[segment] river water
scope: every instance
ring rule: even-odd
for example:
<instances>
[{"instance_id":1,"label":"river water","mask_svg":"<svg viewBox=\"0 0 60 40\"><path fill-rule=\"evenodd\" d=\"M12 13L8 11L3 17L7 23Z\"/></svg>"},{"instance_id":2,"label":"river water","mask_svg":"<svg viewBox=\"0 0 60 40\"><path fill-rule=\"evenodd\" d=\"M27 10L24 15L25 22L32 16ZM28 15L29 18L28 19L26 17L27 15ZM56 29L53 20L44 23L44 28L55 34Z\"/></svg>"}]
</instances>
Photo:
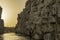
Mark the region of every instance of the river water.
<instances>
[{"instance_id":1,"label":"river water","mask_svg":"<svg viewBox=\"0 0 60 40\"><path fill-rule=\"evenodd\" d=\"M0 35L0 40L29 40L29 38L28 37L20 36L19 36L14 33L5 33L2 35Z\"/></svg>"}]
</instances>

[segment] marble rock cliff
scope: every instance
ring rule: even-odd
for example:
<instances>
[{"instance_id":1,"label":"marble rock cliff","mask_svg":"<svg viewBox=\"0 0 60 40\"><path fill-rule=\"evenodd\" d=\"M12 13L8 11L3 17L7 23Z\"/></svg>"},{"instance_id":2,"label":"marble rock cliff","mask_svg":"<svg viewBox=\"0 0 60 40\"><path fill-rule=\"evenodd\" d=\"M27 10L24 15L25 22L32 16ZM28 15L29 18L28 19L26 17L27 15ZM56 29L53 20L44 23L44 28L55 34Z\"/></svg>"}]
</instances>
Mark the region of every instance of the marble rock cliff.
<instances>
[{"instance_id":1,"label":"marble rock cliff","mask_svg":"<svg viewBox=\"0 0 60 40\"><path fill-rule=\"evenodd\" d=\"M18 20L17 18L18 22L16 25L16 33L24 35L31 37L32 40L60 40L60 0L29 0L26 2L25 9L23 9L23 11L19 14L18 15Z\"/></svg>"}]
</instances>

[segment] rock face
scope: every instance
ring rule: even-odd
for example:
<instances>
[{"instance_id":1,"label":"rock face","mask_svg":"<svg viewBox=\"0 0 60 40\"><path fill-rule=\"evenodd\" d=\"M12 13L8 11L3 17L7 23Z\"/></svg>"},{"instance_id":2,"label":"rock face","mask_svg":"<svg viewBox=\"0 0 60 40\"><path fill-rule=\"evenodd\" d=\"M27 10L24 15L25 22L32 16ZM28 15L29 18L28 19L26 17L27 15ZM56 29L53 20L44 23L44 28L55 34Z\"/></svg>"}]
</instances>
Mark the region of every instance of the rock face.
<instances>
[{"instance_id":1,"label":"rock face","mask_svg":"<svg viewBox=\"0 0 60 40\"><path fill-rule=\"evenodd\" d=\"M2 10L1 6L0 8L0 33L1 35L4 31L4 22L1 18Z\"/></svg>"},{"instance_id":2,"label":"rock face","mask_svg":"<svg viewBox=\"0 0 60 40\"><path fill-rule=\"evenodd\" d=\"M22 10L24 11L19 14L18 15L18 22L16 26L16 33L28 36L32 39L30 40L60 40L60 0L29 0L26 2L25 9Z\"/></svg>"}]
</instances>

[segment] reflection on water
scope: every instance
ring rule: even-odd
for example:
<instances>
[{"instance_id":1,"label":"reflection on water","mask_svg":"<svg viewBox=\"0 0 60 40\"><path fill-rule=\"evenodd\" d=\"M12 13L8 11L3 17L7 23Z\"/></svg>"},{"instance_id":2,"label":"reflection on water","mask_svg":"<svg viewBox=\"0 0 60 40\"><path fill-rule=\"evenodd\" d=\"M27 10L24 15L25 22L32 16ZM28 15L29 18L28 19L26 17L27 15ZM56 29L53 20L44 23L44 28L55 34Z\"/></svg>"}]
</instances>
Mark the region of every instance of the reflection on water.
<instances>
[{"instance_id":1,"label":"reflection on water","mask_svg":"<svg viewBox=\"0 0 60 40\"><path fill-rule=\"evenodd\" d=\"M0 40L3 40L3 35L0 35Z\"/></svg>"},{"instance_id":2,"label":"reflection on water","mask_svg":"<svg viewBox=\"0 0 60 40\"><path fill-rule=\"evenodd\" d=\"M28 38L22 36L18 36L14 33L6 33L2 35L0 35L0 40L28 40Z\"/></svg>"}]
</instances>

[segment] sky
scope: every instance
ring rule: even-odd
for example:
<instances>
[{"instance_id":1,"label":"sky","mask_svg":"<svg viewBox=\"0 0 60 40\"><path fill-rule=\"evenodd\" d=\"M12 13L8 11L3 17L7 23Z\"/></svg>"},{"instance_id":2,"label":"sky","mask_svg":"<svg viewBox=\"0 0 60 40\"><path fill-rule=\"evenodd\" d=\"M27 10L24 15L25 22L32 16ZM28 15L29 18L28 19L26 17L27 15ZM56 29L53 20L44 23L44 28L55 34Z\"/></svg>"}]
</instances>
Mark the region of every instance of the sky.
<instances>
[{"instance_id":1,"label":"sky","mask_svg":"<svg viewBox=\"0 0 60 40\"><path fill-rule=\"evenodd\" d=\"M25 8L25 4L27 0L0 0L0 6L4 9L2 11L2 15L1 19L5 20L4 21L4 26L7 27L15 27L17 23L17 18L19 13Z\"/></svg>"}]
</instances>

